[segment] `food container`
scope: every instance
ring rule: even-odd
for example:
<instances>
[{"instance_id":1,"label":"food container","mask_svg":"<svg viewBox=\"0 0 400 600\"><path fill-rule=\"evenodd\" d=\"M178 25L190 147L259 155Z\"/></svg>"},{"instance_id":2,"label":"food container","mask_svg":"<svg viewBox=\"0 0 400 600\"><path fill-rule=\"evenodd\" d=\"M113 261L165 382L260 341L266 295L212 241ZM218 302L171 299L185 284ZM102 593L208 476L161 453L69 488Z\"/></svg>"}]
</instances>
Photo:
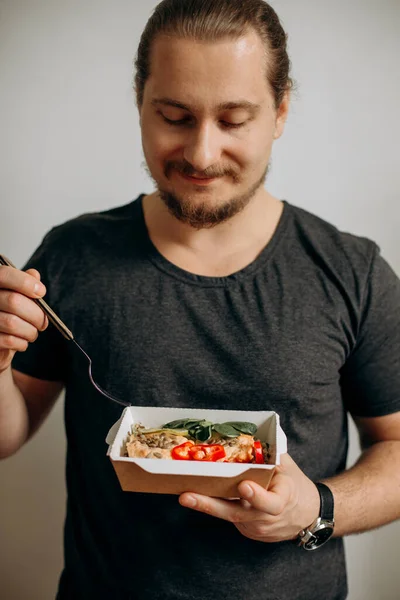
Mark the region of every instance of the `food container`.
<instances>
[{"instance_id":1,"label":"food container","mask_svg":"<svg viewBox=\"0 0 400 600\"><path fill-rule=\"evenodd\" d=\"M237 411L143 407L131 406L124 409L120 419L111 429L106 439L108 446L108 453L123 491L169 494L179 494L190 491L210 496L230 498L238 497L237 485L244 480L253 481L267 488L276 466L280 464L280 455L288 451L286 437L280 426L279 415L271 411ZM259 426L255 437L270 444L270 464L227 463L160 459L132 458L124 456L126 442L134 424L139 422L147 428L157 428L170 421L184 418L193 418L204 419L217 423L233 421L249 421Z\"/></svg>"}]
</instances>

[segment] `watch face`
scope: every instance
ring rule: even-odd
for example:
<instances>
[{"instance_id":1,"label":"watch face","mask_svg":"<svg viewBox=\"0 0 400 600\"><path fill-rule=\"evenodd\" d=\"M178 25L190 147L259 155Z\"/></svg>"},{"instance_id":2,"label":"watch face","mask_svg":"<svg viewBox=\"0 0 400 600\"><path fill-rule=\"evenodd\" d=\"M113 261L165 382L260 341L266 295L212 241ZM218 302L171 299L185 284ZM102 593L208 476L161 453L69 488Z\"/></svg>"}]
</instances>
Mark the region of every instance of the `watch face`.
<instances>
[{"instance_id":1,"label":"watch face","mask_svg":"<svg viewBox=\"0 0 400 600\"><path fill-rule=\"evenodd\" d=\"M314 533L314 534L317 538L317 542L318 546L319 546L326 542L331 536L334 530L330 527L326 527Z\"/></svg>"},{"instance_id":2,"label":"watch face","mask_svg":"<svg viewBox=\"0 0 400 600\"><path fill-rule=\"evenodd\" d=\"M309 540L304 543L303 548L307 550L314 550L320 547L324 544L329 540L333 533L333 526L327 523L323 523L318 526L313 530L311 530L311 536Z\"/></svg>"}]
</instances>

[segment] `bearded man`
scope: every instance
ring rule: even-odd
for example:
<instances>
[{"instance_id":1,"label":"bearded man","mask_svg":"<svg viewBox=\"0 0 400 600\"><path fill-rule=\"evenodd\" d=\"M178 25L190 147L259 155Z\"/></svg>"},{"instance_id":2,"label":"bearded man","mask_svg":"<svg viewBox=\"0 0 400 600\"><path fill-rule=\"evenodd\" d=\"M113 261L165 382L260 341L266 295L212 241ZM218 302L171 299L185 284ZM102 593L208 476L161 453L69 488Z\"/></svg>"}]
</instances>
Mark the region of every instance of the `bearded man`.
<instances>
[{"instance_id":1,"label":"bearded man","mask_svg":"<svg viewBox=\"0 0 400 600\"><path fill-rule=\"evenodd\" d=\"M265 187L272 148L285 129L292 85L286 35L274 10L262 0L165 0L158 5L141 38L136 64L136 89L144 154L156 190L125 206L79 217L50 231L23 270L0 267L0 453L3 458L17 451L38 428L64 387L66 392L67 474L68 503L65 530L65 565L57 599L214 600L233 598L252 600L343 600L348 595L342 537L380 526L400 517L400 283L372 241L347 234L290 203L273 197ZM46 300L75 333L93 361L96 379L111 393L141 406L277 411L288 439L288 450L268 489L244 480L238 487L238 500L212 498L187 492L179 496L123 493L105 451L105 434L119 416L121 408L100 398L87 377L87 362L47 321L34 299L46 295ZM348 413L352 415L365 446L356 466L346 471Z\"/></svg>"}]
</instances>

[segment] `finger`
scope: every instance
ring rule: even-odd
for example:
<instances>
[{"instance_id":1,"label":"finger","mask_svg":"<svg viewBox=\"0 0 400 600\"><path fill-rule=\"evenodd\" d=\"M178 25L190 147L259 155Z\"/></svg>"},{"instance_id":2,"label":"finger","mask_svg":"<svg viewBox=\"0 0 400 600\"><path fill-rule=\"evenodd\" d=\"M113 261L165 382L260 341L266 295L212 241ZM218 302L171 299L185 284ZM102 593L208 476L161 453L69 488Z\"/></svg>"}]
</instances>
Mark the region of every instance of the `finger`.
<instances>
[{"instance_id":1,"label":"finger","mask_svg":"<svg viewBox=\"0 0 400 600\"><path fill-rule=\"evenodd\" d=\"M38 329L31 324L14 314L2 312L0 312L0 331L5 334L13 336L18 337L29 342L33 342L37 339L38 335Z\"/></svg>"},{"instance_id":2,"label":"finger","mask_svg":"<svg viewBox=\"0 0 400 600\"><path fill-rule=\"evenodd\" d=\"M240 501L225 500L192 493L185 493L180 496L179 501L181 505L232 523L243 523L258 520L264 516L264 515L257 511L251 506L243 506Z\"/></svg>"},{"instance_id":3,"label":"finger","mask_svg":"<svg viewBox=\"0 0 400 600\"><path fill-rule=\"evenodd\" d=\"M219 499L192 493L184 493L179 497L179 501L182 506L196 510L222 519L227 520L234 510L231 505L234 503ZM236 506L236 501L234 505Z\"/></svg>"},{"instance_id":4,"label":"finger","mask_svg":"<svg viewBox=\"0 0 400 600\"><path fill-rule=\"evenodd\" d=\"M36 274L40 274L35 270L35 276L29 272L24 272L12 267L4 266L0 266L0 289L5 289L15 291L31 298L37 298L42 297L46 294L46 289L43 283L37 278Z\"/></svg>"},{"instance_id":5,"label":"finger","mask_svg":"<svg viewBox=\"0 0 400 600\"><path fill-rule=\"evenodd\" d=\"M48 321L40 307L32 300L21 294L13 291L5 290L0 290L0 312L16 316L34 327L40 331L42 331L47 327Z\"/></svg>"},{"instance_id":6,"label":"finger","mask_svg":"<svg viewBox=\"0 0 400 600\"><path fill-rule=\"evenodd\" d=\"M26 351L29 345L27 341L23 339L13 336L5 334L0 333L0 349L4 350L8 350L22 352Z\"/></svg>"},{"instance_id":7,"label":"finger","mask_svg":"<svg viewBox=\"0 0 400 600\"><path fill-rule=\"evenodd\" d=\"M265 513L274 516L280 515L289 501L291 497L293 485L290 478L281 473L277 473L274 477L268 490L253 482L249 481L241 482L238 487L239 495L245 500L257 511Z\"/></svg>"},{"instance_id":8,"label":"finger","mask_svg":"<svg viewBox=\"0 0 400 600\"><path fill-rule=\"evenodd\" d=\"M25 272L28 274L32 276L36 279L40 281L41 279L41 277L40 272L35 269L29 269Z\"/></svg>"}]
</instances>

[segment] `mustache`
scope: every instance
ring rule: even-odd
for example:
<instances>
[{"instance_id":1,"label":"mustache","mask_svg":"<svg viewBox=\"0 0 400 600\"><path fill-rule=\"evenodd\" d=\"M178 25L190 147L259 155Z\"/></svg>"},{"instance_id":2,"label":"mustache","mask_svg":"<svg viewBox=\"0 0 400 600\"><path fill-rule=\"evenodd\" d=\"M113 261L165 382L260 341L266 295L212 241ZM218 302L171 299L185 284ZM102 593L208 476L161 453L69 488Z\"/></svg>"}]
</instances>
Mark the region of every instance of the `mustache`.
<instances>
[{"instance_id":1,"label":"mustache","mask_svg":"<svg viewBox=\"0 0 400 600\"><path fill-rule=\"evenodd\" d=\"M222 165L213 165L201 172L196 170L191 164L186 161L167 161L165 168L165 175L168 179L173 169L184 175L194 177L199 177L212 179L213 178L217 178L225 176L230 176L237 180L238 178L238 173L230 167L226 167Z\"/></svg>"}]
</instances>

